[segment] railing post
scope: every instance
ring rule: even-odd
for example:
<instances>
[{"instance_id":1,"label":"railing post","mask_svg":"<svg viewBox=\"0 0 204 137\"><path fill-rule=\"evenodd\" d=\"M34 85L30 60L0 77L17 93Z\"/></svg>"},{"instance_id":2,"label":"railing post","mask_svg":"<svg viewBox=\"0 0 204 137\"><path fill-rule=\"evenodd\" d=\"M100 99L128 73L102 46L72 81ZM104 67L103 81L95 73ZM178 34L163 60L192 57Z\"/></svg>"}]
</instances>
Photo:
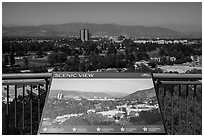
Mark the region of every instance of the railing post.
<instances>
[{"instance_id":1,"label":"railing post","mask_svg":"<svg viewBox=\"0 0 204 137\"><path fill-rule=\"evenodd\" d=\"M9 116L9 112L10 114L9 109L9 96L10 98L9 93L9 85L7 85L7 113L6 118L7 116L7 121L6 126L7 124L7 136L9 133L9 123L10 125Z\"/></svg>"},{"instance_id":2,"label":"railing post","mask_svg":"<svg viewBox=\"0 0 204 137\"><path fill-rule=\"evenodd\" d=\"M14 118L15 126L15 130L17 130L17 85L15 85L15 103L14 101L15 105L14 108L15 106L14 110L15 108L14 112L14 116L15 120Z\"/></svg>"},{"instance_id":3,"label":"railing post","mask_svg":"<svg viewBox=\"0 0 204 137\"><path fill-rule=\"evenodd\" d=\"M164 121L166 124L166 85L164 85L164 104L163 108L165 109L163 111L164 115L163 113L164 117Z\"/></svg>"},{"instance_id":4,"label":"railing post","mask_svg":"<svg viewBox=\"0 0 204 137\"><path fill-rule=\"evenodd\" d=\"M174 91L173 93L174 89L174 86L172 84L171 87L172 85L171 90L171 134L173 134L173 121L174 123L173 119L174 121L173 116L173 95Z\"/></svg>"},{"instance_id":5,"label":"railing post","mask_svg":"<svg viewBox=\"0 0 204 137\"><path fill-rule=\"evenodd\" d=\"M32 122L32 98L33 100L32 91L32 85L30 85L30 119L31 117L30 122L31 127L30 128L31 132L31 136L33 134L32 129L33 129L32 125L33 127Z\"/></svg>"},{"instance_id":6,"label":"railing post","mask_svg":"<svg viewBox=\"0 0 204 137\"><path fill-rule=\"evenodd\" d=\"M181 134L180 131L181 131L180 127L181 119L181 115L180 117L181 113L181 108L180 110L181 106L181 100L180 102L181 96L181 85L179 83L179 125L178 130L179 134Z\"/></svg>"},{"instance_id":7,"label":"railing post","mask_svg":"<svg viewBox=\"0 0 204 137\"><path fill-rule=\"evenodd\" d=\"M23 85L23 102L22 106L23 104L22 109L22 125L23 133L24 135L25 125L25 98L24 100L25 96L25 85Z\"/></svg>"},{"instance_id":8,"label":"railing post","mask_svg":"<svg viewBox=\"0 0 204 137\"><path fill-rule=\"evenodd\" d=\"M40 116L41 118L40 113L40 85L38 85L38 120L40 123Z\"/></svg>"},{"instance_id":9,"label":"railing post","mask_svg":"<svg viewBox=\"0 0 204 137\"><path fill-rule=\"evenodd\" d=\"M194 85L194 94L193 98L194 102L194 126L193 130L194 136L196 133L196 85Z\"/></svg>"},{"instance_id":10,"label":"railing post","mask_svg":"<svg viewBox=\"0 0 204 137\"><path fill-rule=\"evenodd\" d=\"M46 94L48 92L49 80L47 79L45 79L46 85Z\"/></svg>"},{"instance_id":11,"label":"railing post","mask_svg":"<svg viewBox=\"0 0 204 137\"><path fill-rule=\"evenodd\" d=\"M188 135L188 85L186 85L186 131Z\"/></svg>"}]
</instances>

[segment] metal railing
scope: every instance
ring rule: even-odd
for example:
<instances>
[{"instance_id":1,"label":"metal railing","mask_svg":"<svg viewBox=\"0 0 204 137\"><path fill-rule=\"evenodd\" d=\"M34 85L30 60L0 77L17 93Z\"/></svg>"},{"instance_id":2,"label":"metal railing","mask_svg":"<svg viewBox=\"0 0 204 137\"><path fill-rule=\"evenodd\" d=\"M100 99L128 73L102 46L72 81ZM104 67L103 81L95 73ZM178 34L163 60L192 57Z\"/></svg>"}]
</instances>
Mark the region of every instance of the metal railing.
<instances>
[{"instance_id":1,"label":"metal railing","mask_svg":"<svg viewBox=\"0 0 204 137\"><path fill-rule=\"evenodd\" d=\"M37 73L39 74L3 74L2 77L2 83L3 89L6 93L5 97L3 101L3 114L2 118L3 130L3 134L36 134L37 132L37 128L40 121L42 110L44 103L45 97L49 87L49 79L51 78L51 74L47 73L42 73L44 74ZM34 111L38 111L36 112L34 114ZM22 93L17 93L20 92Z\"/></svg>"},{"instance_id":2,"label":"metal railing","mask_svg":"<svg viewBox=\"0 0 204 137\"><path fill-rule=\"evenodd\" d=\"M154 74L154 79L156 82L156 89L164 120L164 121L166 128L168 134L202 134L202 79L202 75L200 74Z\"/></svg>"},{"instance_id":3,"label":"metal railing","mask_svg":"<svg viewBox=\"0 0 204 137\"><path fill-rule=\"evenodd\" d=\"M154 73L153 76L155 83L156 87L156 91L158 96L162 114L163 114L164 122L166 128L167 134L202 134L202 91L201 87L202 83L202 74L172 74ZM4 95L3 103L2 107L3 111L2 119L3 123L2 129L4 134L36 134L37 132L44 103L45 97L49 87L49 81L52 75L51 73L30 73L26 74L2 74L2 83Z\"/></svg>"}]
</instances>

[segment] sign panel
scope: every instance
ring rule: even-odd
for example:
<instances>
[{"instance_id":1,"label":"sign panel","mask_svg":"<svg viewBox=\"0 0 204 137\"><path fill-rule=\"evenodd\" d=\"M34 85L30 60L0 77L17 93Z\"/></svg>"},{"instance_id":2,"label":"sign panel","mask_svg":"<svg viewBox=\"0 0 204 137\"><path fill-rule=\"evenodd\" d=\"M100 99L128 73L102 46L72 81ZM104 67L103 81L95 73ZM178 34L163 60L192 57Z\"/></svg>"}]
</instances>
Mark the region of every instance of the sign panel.
<instances>
[{"instance_id":1,"label":"sign panel","mask_svg":"<svg viewBox=\"0 0 204 137\"><path fill-rule=\"evenodd\" d=\"M47 97L43 111L38 133L40 134L55 133L65 133L78 134L82 133L95 134L164 134L165 130L154 86L151 74L147 73L99 73L59 72L55 72L53 75L50 88Z\"/></svg>"}]
</instances>

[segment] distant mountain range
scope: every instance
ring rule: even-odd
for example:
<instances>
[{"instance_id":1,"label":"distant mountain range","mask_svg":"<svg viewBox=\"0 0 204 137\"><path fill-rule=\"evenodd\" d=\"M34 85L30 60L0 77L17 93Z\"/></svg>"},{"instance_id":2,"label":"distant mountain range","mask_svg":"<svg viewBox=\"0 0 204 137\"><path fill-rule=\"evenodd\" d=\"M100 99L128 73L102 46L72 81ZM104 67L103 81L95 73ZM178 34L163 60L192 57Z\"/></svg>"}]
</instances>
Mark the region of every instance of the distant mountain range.
<instances>
[{"instance_id":1,"label":"distant mountain range","mask_svg":"<svg viewBox=\"0 0 204 137\"><path fill-rule=\"evenodd\" d=\"M201 33L202 31L202 24L201 26L199 25L188 25L174 24L163 24L158 26L161 26L159 27L167 28L177 31L181 32L190 33Z\"/></svg>"},{"instance_id":2,"label":"distant mountain range","mask_svg":"<svg viewBox=\"0 0 204 137\"><path fill-rule=\"evenodd\" d=\"M156 96L156 94L154 88L149 88L151 89L148 89L137 91L123 98L127 100L138 99L142 99L147 98L148 99Z\"/></svg>"},{"instance_id":3,"label":"distant mountain range","mask_svg":"<svg viewBox=\"0 0 204 137\"><path fill-rule=\"evenodd\" d=\"M168 28L157 27L137 26L127 26L115 24L101 24L81 23L69 23L67 24L48 25L30 26L3 26L2 29L2 36L5 37L62 37L75 36L79 36L80 29L89 29L92 35L113 36L126 35L132 37L136 37L163 38L196 38L201 37L201 35L196 33L188 33L176 31Z\"/></svg>"},{"instance_id":4,"label":"distant mountain range","mask_svg":"<svg viewBox=\"0 0 204 137\"><path fill-rule=\"evenodd\" d=\"M89 92L73 91L57 90L53 90L50 92L50 96L57 96L58 93L61 93L65 96L74 97L78 96L79 97L87 98L102 97L100 98L106 97L111 98L115 97L113 98L118 97L116 98L124 97L124 93L116 93L110 92L106 93L98 92Z\"/></svg>"},{"instance_id":5,"label":"distant mountain range","mask_svg":"<svg viewBox=\"0 0 204 137\"><path fill-rule=\"evenodd\" d=\"M113 97L109 95L110 94L95 92L88 92L74 91L57 90L53 90L50 92L50 96L54 96L56 97L58 93L61 93L65 96L72 97L70 98L77 97L89 98L100 97Z\"/></svg>"},{"instance_id":6,"label":"distant mountain range","mask_svg":"<svg viewBox=\"0 0 204 137\"><path fill-rule=\"evenodd\" d=\"M58 93L62 93L64 96L73 97L71 98L78 96L76 97L91 98L97 97L104 98L104 97L111 98L120 98L128 100L137 99L149 98L157 96L156 95L154 89L155 88L149 88L151 89L140 90L128 95L125 93L116 93L110 92L106 93L98 92L89 92L73 91L57 90L51 90L50 95L48 96L56 97Z\"/></svg>"}]
</instances>

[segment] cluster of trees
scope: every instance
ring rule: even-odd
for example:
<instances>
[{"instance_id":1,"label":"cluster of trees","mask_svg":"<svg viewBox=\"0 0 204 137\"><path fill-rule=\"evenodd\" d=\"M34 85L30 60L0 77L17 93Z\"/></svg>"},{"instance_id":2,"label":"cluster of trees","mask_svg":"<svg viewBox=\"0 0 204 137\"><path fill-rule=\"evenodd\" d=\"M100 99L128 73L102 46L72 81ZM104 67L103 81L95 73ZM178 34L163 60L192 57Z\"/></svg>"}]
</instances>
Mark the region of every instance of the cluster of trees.
<instances>
[{"instance_id":1,"label":"cluster of trees","mask_svg":"<svg viewBox=\"0 0 204 137\"><path fill-rule=\"evenodd\" d=\"M159 55L164 57L166 56L175 57L176 59L176 61L174 62L169 61L165 59L162 59L161 64L180 64L188 62L191 62L192 61L190 57L192 55L202 55L202 46L201 44L191 45L175 44L171 45L162 45L162 47L159 47Z\"/></svg>"},{"instance_id":2,"label":"cluster of trees","mask_svg":"<svg viewBox=\"0 0 204 137\"><path fill-rule=\"evenodd\" d=\"M54 47L50 45L54 45L54 41L42 41L44 42L31 41L34 39L27 38L29 39L23 38L22 39L16 38L3 38L2 43L2 53L11 53L11 52L15 53L16 56L24 56L28 54L28 52L39 52L39 53L43 51L51 51L53 48ZM21 41L19 42L16 41Z\"/></svg>"},{"instance_id":3,"label":"cluster of trees","mask_svg":"<svg viewBox=\"0 0 204 137\"><path fill-rule=\"evenodd\" d=\"M83 59L85 60L80 61L80 59L76 57L73 57L67 60L65 68L65 70L74 71L93 71L97 69L104 68L122 68L126 67L126 62L124 58L125 57L121 55L111 54L106 56L102 56L96 54L89 56L90 57Z\"/></svg>"},{"instance_id":4,"label":"cluster of trees","mask_svg":"<svg viewBox=\"0 0 204 137\"><path fill-rule=\"evenodd\" d=\"M15 63L14 53L12 52L8 55L2 56L4 57L3 60L3 64L2 62L3 67L7 65L13 66Z\"/></svg>"},{"instance_id":5,"label":"cluster of trees","mask_svg":"<svg viewBox=\"0 0 204 137\"><path fill-rule=\"evenodd\" d=\"M89 71L94 71L98 69L105 68L127 68L131 70L132 68L134 71L134 62L136 58L133 54L128 54L127 56L123 54L109 54L105 56L101 56L97 54L93 54L87 57L85 57L81 59L76 55L74 57L70 57L66 59L66 57L65 53L51 53L48 57L48 62L52 65L60 63L64 63L65 65L63 68L63 70L68 71L80 71L84 72ZM142 66L140 70L141 71L145 66ZM150 70L149 68L148 70Z\"/></svg>"},{"instance_id":6,"label":"cluster of trees","mask_svg":"<svg viewBox=\"0 0 204 137\"><path fill-rule=\"evenodd\" d=\"M200 44L191 45L175 44L168 44L160 45L152 43L141 44L135 43L130 39L126 39L121 43L116 43L107 39L103 39L100 41L95 42L91 41L85 42L75 39L59 39L61 38L54 39L50 39L42 41L38 41L38 39L32 38L25 38L20 39L15 38L11 39L4 38L3 41L3 48L2 48L4 55L7 54L10 56L5 56L3 63L3 72L7 72L6 65L10 64L11 66L15 64L14 56L26 56L23 60L24 68L31 69L28 57L30 51L35 53L39 57L47 56L49 58L47 60L50 66L60 65L61 67L55 70L68 71L93 71L97 69L104 68L128 68L128 71L147 72L151 72L150 69L143 65L139 66L137 70L134 70L134 61L149 60L150 58L148 52L154 51L159 49L159 54L157 55L161 57L161 63L150 62L151 68L155 68L157 64L163 65L168 64L166 65L180 64L186 62L191 62L190 55L201 55L202 47ZM168 61L165 56L176 57L176 61ZM47 55L45 53L51 50L51 54ZM16 70L12 70L12 72L16 72ZM85 56L84 58L78 56Z\"/></svg>"},{"instance_id":7,"label":"cluster of trees","mask_svg":"<svg viewBox=\"0 0 204 137\"><path fill-rule=\"evenodd\" d=\"M51 63L49 64L53 66L55 63L62 63L66 61L67 59L67 55L63 52L53 52L49 55L48 56L48 62Z\"/></svg>"},{"instance_id":8,"label":"cluster of trees","mask_svg":"<svg viewBox=\"0 0 204 137\"><path fill-rule=\"evenodd\" d=\"M98 111L106 111L108 110L107 107L110 109L116 109L117 103L118 102L110 101L103 101L103 102L95 100L96 101L90 101L84 98L83 98L80 100L79 101L71 98L66 100L59 100L55 98L51 98L50 97L49 102L46 107L47 111L45 113L45 117L50 117L48 118L54 119L58 116L66 115L67 114L72 114L87 113L87 110L91 109L95 109L95 106L96 104L100 104L100 108L96 109ZM55 103L55 104L53 103L54 101Z\"/></svg>"},{"instance_id":9,"label":"cluster of trees","mask_svg":"<svg viewBox=\"0 0 204 137\"><path fill-rule=\"evenodd\" d=\"M130 117L130 122L136 124L141 125L139 124L146 125L144 124L149 125L160 124L162 125L163 123L162 116L160 112L159 113L158 109L154 109L150 111L142 111L139 113L139 117Z\"/></svg>"},{"instance_id":10,"label":"cluster of trees","mask_svg":"<svg viewBox=\"0 0 204 137\"><path fill-rule=\"evenodd\" d=\"M73 125L80 126L95 125L113 125L114 121L114 119L112 118L108 118L105 116L104 116L97 114L93 113L91 114L83 114L82 116L76 117L72 117L67 120L62 124L59 126L63 126L62 127L70 125L70 126Z\"/></svg>"},{"instance_id":11,"label":"cluster of trees","mask_svg":"<svg viewBox=\"0 0 204 137\"><path fill-rule=\"evenodd\" d=\"M92 42L85 42L77 44L80 46L80 47L73 50L66 46L59 47L52 53L48 56L48 62L53 66L54 64L61 63L65 63L65 68L64 66L63 70L70 71L93 71L97 69L104 68L124 68L128 67L131 71L132 70L134 61L145 60L149 60L149 55L144 51L150 51L156 49L149 45L145 46L138 45L140 46L136 46L134 42L130 40L124 40L122 44L115 43L109 42L100 43ZM107 50L107 54L105 55L99 55L103 50ZM64 55L70 56L72 56L66 60ZM122 48L125 52L119 52L117 51ZM83 58L79 58L79 55L85 55L85 57ZM63 58L59 58L63 56ZM61 53L63 52L64 54Z\"/></svg>"},{"instance_id":12,"label":"cluster of trees","mask_svg":"<svg viewBox=\"0 0 204 137\"><path fill-rule=\"evenodd\" d=\"M21 70L30 70L31 73L40 73L47 72L47 70L46 66L32 66L34 65L30 66L29 63L29 59L28 57L24 57L22 58L23 66L17 65L15 65L15 61L16 63L14 56L15 55L11 53L10 55L5 55L3 56L2 65L2 72L5 73L20 73Z\"/></svg>"}]
</instances>

